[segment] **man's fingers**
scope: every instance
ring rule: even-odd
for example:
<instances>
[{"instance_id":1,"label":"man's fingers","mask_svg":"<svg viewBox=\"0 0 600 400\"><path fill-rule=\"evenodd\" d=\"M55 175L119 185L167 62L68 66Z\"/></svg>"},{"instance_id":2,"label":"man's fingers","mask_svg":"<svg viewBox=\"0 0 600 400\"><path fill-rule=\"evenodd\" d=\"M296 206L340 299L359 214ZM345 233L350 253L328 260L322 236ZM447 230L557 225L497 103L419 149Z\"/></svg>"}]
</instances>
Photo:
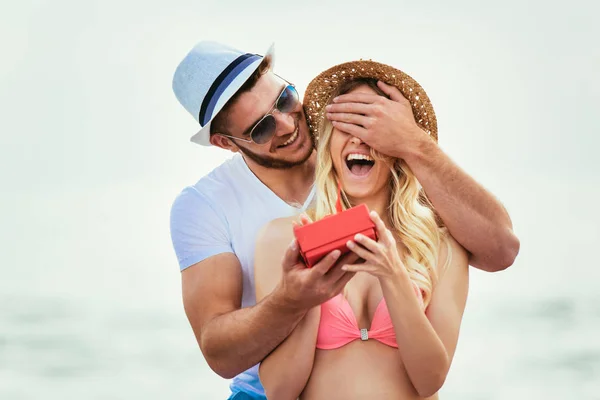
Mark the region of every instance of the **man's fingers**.
<instances>
[{"instance_id":1,"label":"man's fingers","mask_svg":"<svg viewBox=\"0 0 600 400\"><path fill-rule=\"evenodd\" d=\"M390 97L390 99L395 101L397 102L408 101L396 87L394 86L389 85L382 81L378 81L377 83L379 88Z\"/></svg>"},{"instance_id":2,"label":"man's fingers","mask_svg":"<svg viewBox=\"0 0 600 400\"><path fill-rule=\"evenodd\" d=\"M356 254L352 252L347 252L349 253L344 254L344 256L340 258L339 263L342 264L352 264L357 262L360 258Z\"/></svg>"},{"instance_id":3,"label":"man's fingers","mask_svg":"<svg viewBox=\"0 0 600 400\"><path fill-rule=\"evenodd\" d=\"M291 268L298 263L298 259L300 254L298 244L295 238L287 248L282 261L282 267L284 271L293 269Z\"/></svg>"},{"instance_id":4,"label":"man's fingers","mask_svg":"<svg viewBox=\"0 0 600 400\"><path fill-rule=\"evenodd\" d=\"M347 102L343 103L337 103L326 106L326 113L351 113L363 115L369 115L373 109L373 105L356 102Z\"/></svg>"},{"instance_id":5,"label":"man's fingers","mask_svg":"<svg viewBox=\"0 0 600 400\"><path fill-rule=\"evenodd\" d=\"M327 113L326 118L331 121L334 121L348 123L357 125L367 128L370 122L371 122L371 118L359 114L347 113Z\"/></svg>"},{"instance_id":6,"label":"man's fingers","mask_svg":"<svg viewBox=\"0 0 600 400\"><path fill-rule=\"evenodd\" d=\"M342 122L332 121L333 126L340 131L351 135L357 137L363 141L365 141L365 137L367 136L367 131L364 127L353 124L346 123Z\"/></svg>"},{"instance_id":7,"label":"man's fingers","mask_svg":"<svg viewBox=\"0 0 600 400\"><path fill-rule=\"evenodd\" d=\"M337 282L336 281L333 285L334 296L339 294L350 280L354 277L355 273L356 272L344 272L344 273Z\"/></svg>"},{"instance_id":8,"label":"man's fingers","mask_svg":"<svg viewBox=\"0 0 600 400\"><path fill-rule=\"evenodd\" d=\"M312 267L312 270L320 275L325 275L335 263L339 258L341 254L340 250L335 250L330 253L325 256L325 257Z\"/></svg>"},{"instance_id":9,"label":"man's fingers","mask_svg":"<svg viewBox=\"0 0 600 400\"><path fill-rule=\"evenodd\" d=\"M333 285L337 280L346 273L340 268L344 265L348 264L352 264L356 262L360 259L356 254L352 252L347 252L344 256L340 257L335 266L330 268L325 275L330 285Z\"/></svg>"},{"instance_id":10,"label":"man's fingers","mask_svg":"<svg viewBox=\"0 0 600 400\"><path fill-rule=\"evenodd\" d=\"M346 264L338 262L333 266L331 267L325 275L321 278L324 285L329 287L335 284L346 272L341 267Z\"/></svg>"},{"instance_id":11,"label":"man's fingers","mask_svg":"<svg viewBox=\"0 0 600 400\"><path fill-rule=\"evenodd\" d=\"M347 103L354 103L373 104L382 97L376 94L360 93L348 93L338 96L332 100L334 104Z\"/></svg>"}]
</instances>

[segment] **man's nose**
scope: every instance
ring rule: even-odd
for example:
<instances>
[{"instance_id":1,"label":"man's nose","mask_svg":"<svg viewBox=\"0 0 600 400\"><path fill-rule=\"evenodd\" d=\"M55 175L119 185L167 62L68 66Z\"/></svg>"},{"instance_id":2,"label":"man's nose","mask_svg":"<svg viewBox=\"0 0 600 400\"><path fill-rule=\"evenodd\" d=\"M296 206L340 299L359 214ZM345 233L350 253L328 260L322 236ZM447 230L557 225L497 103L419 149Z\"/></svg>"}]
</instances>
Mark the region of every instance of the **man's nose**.
<instances>
[{"instance_id":1,"label":"man's nose","mask_svg":"<svg viewBox=\"0 0 600 400\"><path fill-rule=\"evenodd\" d=\"M293 118L293 113L283 113L277 110L273 111L273 115L276 121L276 135L281 136L286 135L291 133L295 130L296 126L294 116Z\"/></svg>"}]
</instances>

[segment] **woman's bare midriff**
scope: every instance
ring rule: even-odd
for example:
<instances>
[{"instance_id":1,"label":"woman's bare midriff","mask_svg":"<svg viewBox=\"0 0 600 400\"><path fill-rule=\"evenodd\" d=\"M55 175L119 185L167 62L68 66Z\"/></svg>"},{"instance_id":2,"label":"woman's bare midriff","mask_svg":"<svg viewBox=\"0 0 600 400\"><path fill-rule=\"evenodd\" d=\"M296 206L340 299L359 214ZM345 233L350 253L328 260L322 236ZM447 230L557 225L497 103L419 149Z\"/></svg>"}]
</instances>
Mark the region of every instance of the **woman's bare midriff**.
<instances>
[{"instance_id":1,"label":"woman's bare midriff","mask_svg":"<svg viewBox=\"0 0 600 400\"><path fill-rule=\"evenodd\" d=\"M371 339L367 341L356 340L338 349L326 350L317 349L315 354L314 367L306 387L300 397L301 400L338 399L348 400L357 399L375 399L406 400L421 399L413 387L398 354L398 350ZM438 399L436 395L428 399Z\"/></svg>"}]
</instances>

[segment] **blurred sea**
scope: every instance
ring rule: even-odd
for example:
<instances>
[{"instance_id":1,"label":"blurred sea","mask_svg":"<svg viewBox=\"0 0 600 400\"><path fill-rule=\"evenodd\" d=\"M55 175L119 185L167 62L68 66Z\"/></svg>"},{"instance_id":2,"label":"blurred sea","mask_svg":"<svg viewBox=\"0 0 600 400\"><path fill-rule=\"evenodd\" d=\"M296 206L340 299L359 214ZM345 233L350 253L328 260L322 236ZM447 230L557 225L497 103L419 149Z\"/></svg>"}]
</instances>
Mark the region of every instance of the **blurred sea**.
<instances>
[{"instance_id":1,"label":"blurred sea","mask_svg":"<svg viewBox=\"0 0 600 400\"><path fill-rule=\"evenodd\" d=\"M180 188L153 187L151 183L143 187L118 187L79 191L46 191L42 199L16 192L1 198L5 213L2 232L2 278L0 282L0 399L226 399L228 382L219 378L205 364L181 305L179 272L168 235L168 215L171 202ZM600 399L600 294L597 283L600 276L594 251L598 238L593 214L575 209L562 223L560 236L549 234L543 223L552 206L537 205L535 210L526 206L511 213L523 245L516 265L496 275L472 270L471 288L457 352L441 398L462 400L539 399ZM558 201L568 200L565 190L544 189ZM597 204L598 194L590 190L586 195L592 204Z\"/></svg>"}]
</instances>

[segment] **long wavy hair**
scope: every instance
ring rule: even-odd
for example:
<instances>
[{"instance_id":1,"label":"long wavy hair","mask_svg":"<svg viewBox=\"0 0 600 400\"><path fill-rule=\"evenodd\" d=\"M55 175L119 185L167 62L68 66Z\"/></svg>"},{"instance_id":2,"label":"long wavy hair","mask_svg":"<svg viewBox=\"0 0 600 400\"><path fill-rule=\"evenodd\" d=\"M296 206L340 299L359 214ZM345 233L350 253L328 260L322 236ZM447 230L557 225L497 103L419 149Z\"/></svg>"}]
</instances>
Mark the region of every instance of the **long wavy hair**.
<instances>
[{"instance_id":1,"label":"long wavy hair","mask_svg":"<svg viewBox=\"0 0 600 400\"><path fill-rule=\"evenodd\" d=\"M371 148L371 155L375 160L384 162L391 170L390 187L390 196L388 210L390 229L397 241L403 243L407 250L404 255L403 260L410 278L422 292L425 308L431 300L433 289L438 277L436 267L440 247L444 241L448 247L448 256L445 265L448 265L450 258L449 244L445 237L441 224L415 175L403 160L383 155ZM314 207L309 214L316 220L336 212L336 202L338 198L338 180L333 165L330 149L333 126L325 117L318 131L317 160L315 185L317 195ZM336 96L349 92L359 86L366 85L382 96L386 96L377 85L376 80L368 78L360 78L345 82L331 97L330 101ZM341 196L342 209L347 209L358 204L352 204L342 189Z\"/></svg>"}]
</instances>

